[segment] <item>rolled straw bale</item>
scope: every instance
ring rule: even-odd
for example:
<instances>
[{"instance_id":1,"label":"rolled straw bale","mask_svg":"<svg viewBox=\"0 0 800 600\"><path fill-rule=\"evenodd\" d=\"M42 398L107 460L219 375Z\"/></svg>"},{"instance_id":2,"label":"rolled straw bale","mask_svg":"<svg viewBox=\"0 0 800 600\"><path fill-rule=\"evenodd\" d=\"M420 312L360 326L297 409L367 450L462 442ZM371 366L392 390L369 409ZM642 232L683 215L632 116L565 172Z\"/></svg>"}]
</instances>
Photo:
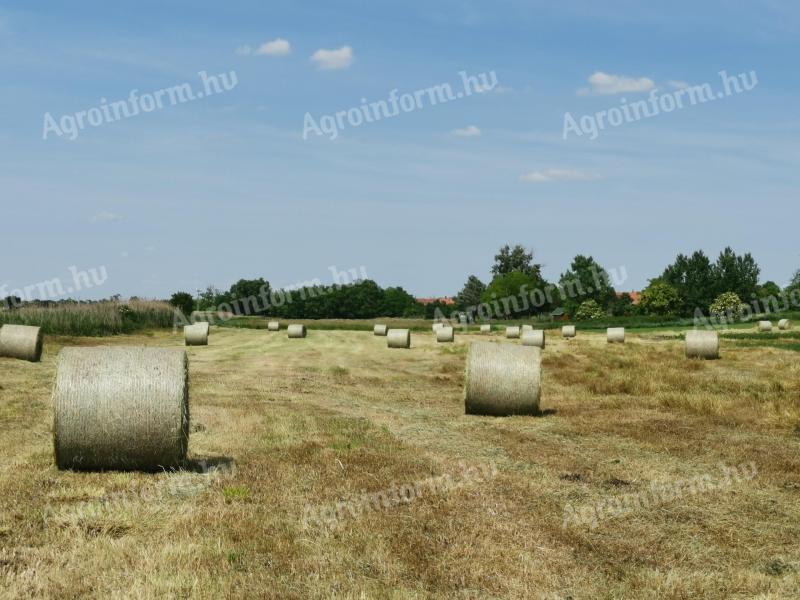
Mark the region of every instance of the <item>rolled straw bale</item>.
<instances>
[{"instance_id":1,"label":"rolled straw bale","mask_svg":"<svg viewBox=\"0 0 800 600\"><path fill-rule=\"evenodd\" d=\"M501 416L514 415L533 415L539 412L541 372L541 352L540 348L485 342L472 342L466 364L465 385L465 414Z\"/></svg>"},{"instance_id":2,"label":"rolled straw bale","mask_svg":"<svg viewBox=\"0 0 800 600\"><path fill-rule=\"evenodd\" d=\"M272 332L279 331L280 329L280 322L278 321L272 321L268 322L268 331Z\"/></svg>"},{"instance_id":3,"label":"rolled straw bale","mask_svg":"<svg viewBox=\"0 0 800 600\"><path fill-rule=\"evenodd\" d=\"M521 331L524 333L526 331L531 331L533 330L533 326L529 324L523 324L522 327Z\"/></svg>"},{"instance_id":4,"label":"rolled straw bale","mask_svg":"<svg viewBox=\"0 0 800 600\"><path fill-rule=\"evenodd\" d=\"M41 358L43 347L43 334L40 327L30 326L5 324L0 329L0 356L35 362L39 362Z\"/></svg>"},{"instance_id":5,"label":"rolled straw bale","mask_svg":"<svg viewBox=\"0 0 800 600\"><path fill-rule=\"evenodd\" d=\"M444 324L439 322L432 324L432 331L435 333L444 326Z\"/></svg>"},{"instance_id":6,"label":"rolled straw bale","mask_svg":"<svg viewBox=\"0 0 800 600\"><path fill-rule=\"evenodd\" d=\"M287 329L289 339L294 339L305 338L307 334L306 326L302 324L290 324Z\"/></svg>"},{"instance_id":7,"label":"rolled straw bale","mask_svg":"<svg viewBox=\"0 0 800 600\"><path fill-rule=\"evenodd\" d=\"M758 322L758 330L762 332L771 332L773 327L771 321L767 321L763 320Z\"/></svg>"},{"instance_id":8,"label":"rolled straw bale","mask_svg":"<svg viewBox=\"0 0 800 600\"><path fill-rule=\"evenodd\" d=\"M402 348L407 349L411 347L411 335L409 329L389 329L387 335L387 342L388 348Z\"/></svg>"},{"instance_id":9,"label":"rolled straw bale","mask_svg":"<svg viewBox=\"0 0 800 600\"><path fill-rule=\"evenodd\" d=\"M545 334L544 330L532 330L523 331L521 338L521 342L523 346L532 346L544 349L545 347Z\"/></svg>"},{"instance_id":10,"label":"rolled straw bale","mask_svg":"<svg viewBox=\"0 0 800 600\"><path fill-rule=\"evenodd\" d=\"M438 343L450 342L454 341L454 327L442 327L437 331L436 335Z\"/></svg>"},{"instance_id":11,"label":"rolled straw bale","mask_svg":"<svg viewBox=\"0 0 800 600\"><path fill-rule=\"evenodd\" d=\"M490 333L491 331L491 325L489 324L482 324L480 327L480 332L483 333Z\"/></svg>"},{"instance_id":12,"label":"rolled straw bale","mask_svg":"<svg viewBox=\"0 0 800 600\"><path fill-rule=\"evenodd\" d=\"M607 339L608 343L625 343L625 327L618 327L614 328L607 328Z\"/></svg>"},{"instance_id":13,"label":"rolled straw bale","mask_svg":"<svg viewBox=\"0 0 800 600\"><path fill-rule=\"evenodd\" d=\"M791 323L789 319L782 319L778 322L778 326L780 330L787 330L791 329Z\"/></svg>"},{"instance_id":14,"label":"rolled straw bale","mask_svg":"<svg viewBox=\"0 0 800 600\"><path fill-rule=\"evenodd\" d=\"M203 346L208 345L209 329L209 322L199 322L185 327L184 326L185 342L185 346Z\"/></svg>"},{"instance_id":15,"label":"rolled straw bale","mask_svg":"<svg viewBox=\"0 0 800 600\"><path fill-rule=\"evenodd\" d=\"M687 358L719 359L719 334L715 331L696 330L686 331L685 338L685 353Z\"/></svg>"},{"instance_id":16,"label":"rolled straw bale","mask_svg":"<svg viewBox=\"0 0 800 600\"><path fill-rule=\"evenodd\" d=\"M185 350L169 348L120 347L72 347L61 350L58 359L56 380L53 392L55 462L60 469L94 470L156 470L177 466L186 456L189 433L189 397L187 356Z\"/></svg>"},{"instance_id":17,"label":"rolled straw bale","mask_svg":"<svg viewBox=\"0 0 800 600\"><path fill-rule=\"evenodd\" d=\"M506 329L506 338L511 339L516 339L520 338L520 326L508 326Z\"/></svg>"},{"instance_id":18,"label":"rolled straw bale","mask_svg":"<svg viewBox=\"0 0 800 600\"><path fill-rule=\"evenodd\" d=\"M375 326L374 324L373 332L375 336L386 336L388 331L388 326L384 324L376 324Z\"/></svg>"},{"instance_id":19,"label":"rolled straw bale","mask_svg":"<svg viewBox=\"0 0 800 600\"><path fill-rule=\"evenodd\" d=\"M566 325L562 327L562 337L567 338L572 338L576 337L576 327L573 325Z\"/></svg>"}]
</instances>

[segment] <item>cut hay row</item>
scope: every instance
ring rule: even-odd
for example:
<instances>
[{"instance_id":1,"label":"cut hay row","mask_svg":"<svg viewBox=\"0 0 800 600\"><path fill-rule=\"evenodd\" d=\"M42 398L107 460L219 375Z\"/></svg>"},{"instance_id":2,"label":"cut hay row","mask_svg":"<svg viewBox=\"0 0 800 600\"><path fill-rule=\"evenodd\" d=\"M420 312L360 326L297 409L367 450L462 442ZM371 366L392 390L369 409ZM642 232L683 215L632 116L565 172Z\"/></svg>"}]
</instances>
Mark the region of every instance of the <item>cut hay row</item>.
<instances>
[{"instance_id":1,"label":"cut hay row","mask_svg":"<svg viewBox=\"0 0 800 600\"><path fill-rule=\"evenodd\" d=\"M305 325L301 324L290 324L287 329L288 337L290 339L299 339L307 337L307 330Z\"/></svg>"},{"instance_id":2,"label":"cut hay row","mask_svg":"<svg viewBox=\"0 0 800 600\"><path fill-rule=\"evenodd\" d=\"M441 327L436 333L437 343L446 343L454 341L454 327Z\"/></svg>"},{"instance_id":3,"label":"cut hay row","mask_svg":"<svg viewBox=\"0 0 800 600\"><path fill-rule=\"evenodd\" d=\"M87 348L63 348L58 357L56 381L53 392L55 462L60 469L92 470L157 470L177 466L186 456L189 432L188 365L186 351L178 349L124 347L91 347Z\"/></svg>"},{"instance_id":4,"label":"cut hay row","mask_svg":"<svg viewBox=\"0 0 800 600\"><path fill-rule=\"evenodd\" d=\"M625 327L618 327L614 328L607 328L607 343L625 343Z\"/></svg>"},{"instance_id":5,"label":"cut hay row","mask_svg":"<svg viewBox=\"0 0 800 600\"><path fill-rule=\"evenodd\" d=\"M184 328L185 346L203 346L208 345L209 332L210 330L208 322L199 322L192 325L185 326Z\"/></svg>"},{"instance_id":6,"label":"cut hay row","mask_svg":"<svg viewBox=\"0 0 800 600\"><path fill-rule=\"evenodd\" d=\"M40 327L21 325L5 324L0 329L0 356L34 362L40 362L43 349L43 333Z\"/></svg>"},{"instance_id":7,"label":"cut hay row","mask_svg":"<svg viewBox=\"0 0 800 600\"><path fill-rule=\"evenodd\" d=\"M389 329L387 336L387 344L388 348L398 348L407 349L411 347L411 335L409 329Z\"/></svg>"},{"instance_id":8,"label":"cut hay row","mask_svg":"<svg viewBox=\"0 0 800 600\"><path fill-rule=\"evenodd\" d=\"M464 397L466 414L498 416L519 415L536 415L539 410L541 371L541 354L538 348L486 342L472 342L470 346L466 364Z\"/></svg>"},{"instance_id":9,"label":"cut hay row","mask_svg":"<svg viewBox=\"0 0 800 600\"><path fill-rule=\"evenodd\" d=\"M373 328L373 334L376 336L386 336L388 331L388 326L384 324L376 324Z\"/></svg>"},{"instance_id":10,"label":"cut hay row","mask_svg":"<svg viewBox=\"0 0 800 600\"><path fill-rule=\"evenodd\" d=\"M272 332L276 332L280 330L280 322L278 321L269 321L267 327L268 331Z\"/></svg>"},{"instance_id":11,"label":"cut hay row","mask_svg":"<svg viewBox=\"0 0 800 600\"><path fill-rule=\"evenodd\" d=\"M685 333L685 354L687 358L695 358L711 360L719 358L719 334L715 331L692 330Z\"/></svg>"},{"instance_id":12,"label":"cut hay row","mask_svg":"<svg viewBox=\"0 0 800 600\"><path fill-rule=\"evenodd\" d=\"M531 329L522 332L521 342L523 346L531 346L543 349L545 348L545 330L537 330Z\"/></svg>"}]
</instances>

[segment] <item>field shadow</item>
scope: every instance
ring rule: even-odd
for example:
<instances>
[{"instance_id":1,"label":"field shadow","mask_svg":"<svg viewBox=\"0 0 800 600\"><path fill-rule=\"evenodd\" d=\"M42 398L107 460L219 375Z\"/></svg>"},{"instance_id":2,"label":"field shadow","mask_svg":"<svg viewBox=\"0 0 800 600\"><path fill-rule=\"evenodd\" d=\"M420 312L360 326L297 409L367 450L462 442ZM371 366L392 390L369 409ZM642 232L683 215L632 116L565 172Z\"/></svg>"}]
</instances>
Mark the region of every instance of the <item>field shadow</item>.
<instances>
[{"instance_id":1,"label":"field shadow","mask_svg":"<svg viewBox=\"0 0 800 600\"><path fill-rule=\"evenodd\" d=\"M214 472L222 472L227 473L234 472L237 464L233 458L224 456L212 456L207 457L187 459L180 464L180 469L188 472L202 474Z\"/></svg>"}]
</instances>

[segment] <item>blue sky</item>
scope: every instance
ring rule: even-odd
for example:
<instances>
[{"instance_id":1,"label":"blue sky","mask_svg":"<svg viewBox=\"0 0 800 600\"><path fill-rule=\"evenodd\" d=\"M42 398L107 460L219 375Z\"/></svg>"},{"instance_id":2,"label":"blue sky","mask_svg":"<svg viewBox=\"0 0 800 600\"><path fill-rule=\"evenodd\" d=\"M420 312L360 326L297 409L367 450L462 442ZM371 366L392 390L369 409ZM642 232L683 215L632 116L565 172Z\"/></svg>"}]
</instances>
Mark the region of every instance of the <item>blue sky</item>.
<instances>
[{"instance_id":1,"label":"blue sky","mask_svg":"<svg viewBox=\"0 0 800 600\"><path fill-rule=\"evenodd\" d=\"M633 2L548 1L452 2L5 2L0 9L0 170L5 248L0 284L13 288L68 275L68 268L107 267L108 282L84 296L133 295L160 297L213 284L225 289L236 279L262 276L278 287L315 278L330 281L329 267L361 268L382 285L401 285L418 296L455 294L470 273L488 281L493 254L506 242L530 247L554 280L576 254L591 254L605 267L624 267L629 277L623 289L640 289L679 253L701 248L714 256L726 245L755 254L764 277L785 284L800 262L796 248L800 167L797 57L800 53L800 5L787 1ZM758 84L749 91L607 129L596 138L563 135L565 112L578 118L634 101L706 83L719 90L721 70L732 75L755 72ZM460 72L497 74L495 89L343 130L337 139L303 134L305 114L316 119L369 102L446 83L459 90ZM202 90L198 72L235 74L237 85L228 91L82 130L74 141L51 132L43 139L45 115L59 119L108 103L186 83Z\"/></svg>"}]
</instances>

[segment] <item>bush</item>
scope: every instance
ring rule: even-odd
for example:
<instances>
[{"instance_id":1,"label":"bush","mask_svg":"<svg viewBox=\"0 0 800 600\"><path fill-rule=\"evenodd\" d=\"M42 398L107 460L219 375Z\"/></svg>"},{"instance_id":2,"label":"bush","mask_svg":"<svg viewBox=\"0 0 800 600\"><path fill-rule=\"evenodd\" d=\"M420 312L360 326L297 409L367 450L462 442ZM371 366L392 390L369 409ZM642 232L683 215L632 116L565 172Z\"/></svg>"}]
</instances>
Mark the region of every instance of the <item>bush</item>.
<instances>
[{"instance_id":1,"label":"bush","mask_svg":"<svg viewBox=\"0 0 800 600\"><path fill-rule=\"evenodd\" d=\"M599 305L594 299L582 302L575 313L576 320L591 320L606 318L606 313Z\"/></svg>"},{"instance_id":2,"label":"bush","mask_svg":"<svg viewBox=\"0 0 800 600\"><path fill-rule=\"evenodd\" d=\"M681 299L677 290L672 286L665 282L658 280L653 280L646 289L642 292L639 305L644 312L649 315L659 315L661 316L674 314L680 309L681 303Z\"/></svg>"},{"instance_id":3,"label":"bush","mask_svg":"<svg viewBox=\"0 0 800 600\"><path fill-rule=\"evenodd\" d=\"M738 320L742 315L746 307L739 296L734 292L727 292L720 295L711 305L709 309L712 316Z\"/></svg>"}]
</instances>

